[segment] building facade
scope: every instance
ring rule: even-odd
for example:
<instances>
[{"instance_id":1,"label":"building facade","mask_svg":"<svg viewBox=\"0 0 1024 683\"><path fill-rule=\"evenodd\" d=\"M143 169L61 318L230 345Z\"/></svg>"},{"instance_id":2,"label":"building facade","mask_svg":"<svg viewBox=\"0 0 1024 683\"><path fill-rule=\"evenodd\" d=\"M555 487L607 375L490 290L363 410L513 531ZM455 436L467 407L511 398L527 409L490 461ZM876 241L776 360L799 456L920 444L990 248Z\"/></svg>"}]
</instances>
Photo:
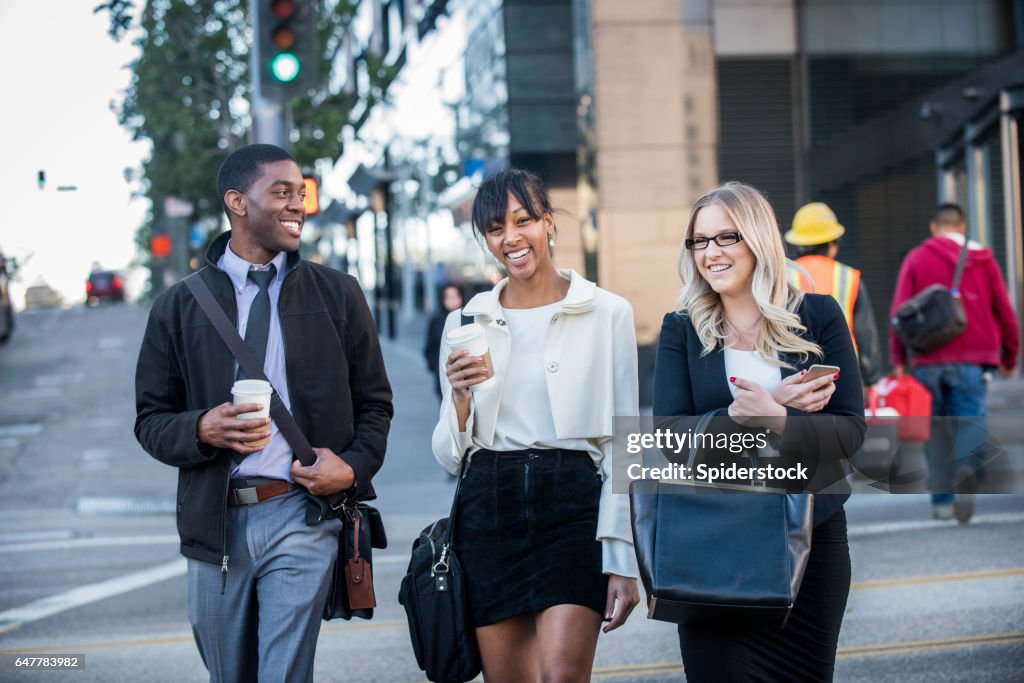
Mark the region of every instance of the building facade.
<instances>
[{"instance_id":1,"label":"building facade","mask_svg":"<svg viewBox=\"0 0 1024 683\"><path fill-rule=\"evenodd\" d=\"M968 210L972 236L992 247L1010 282L1019 311L1022 301L1020 122L1024 89L1024 2L1019 0L509 0L364 0L351 37L351 87L360 87L359 72L377 55L396 72L385 99L350 128L327 190L355 207L379 205L361 215L357 227L364 285L373 286L387 275L379 265L384 246L392 251L394 286L385 307L406 314L435 305L434 290L445 280L483 286L500 275L467 225L473 189L484 176L509 164L534 170L546 181L559 208L557 260L627 298L634 305L642 360L648 370L663 313L671 309L680 285L675 264L690 205L718 181L737 179L756 185L770 198L784 231L801 203L827 201L847 229L841 259L861 269L874 298L882 329L900 260L927 232L928 216L940 200L960 201ZM383 223L392 234L382 245Z\"/></svg>"}]
</instances>

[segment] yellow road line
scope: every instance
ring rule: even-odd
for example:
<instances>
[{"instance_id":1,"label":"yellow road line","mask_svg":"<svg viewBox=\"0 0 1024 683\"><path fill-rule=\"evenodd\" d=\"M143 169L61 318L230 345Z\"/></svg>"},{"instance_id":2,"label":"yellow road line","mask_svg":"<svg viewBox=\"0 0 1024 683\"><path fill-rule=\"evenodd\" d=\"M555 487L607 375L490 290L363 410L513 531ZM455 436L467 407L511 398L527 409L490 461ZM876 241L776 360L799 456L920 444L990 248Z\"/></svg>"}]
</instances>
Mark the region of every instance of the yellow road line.
<instances>
[{"instance_id":1,"label":"yellow road line","mask_svg":"<svg viewBox=\"0 0 1024 683\"><path fill-rule=\"evenodd\" d=\"M844 647L838 650L836 659L855 659L878 656L946 651L976 647L1000 646L1024 643L1024 632L1009 632L1011 633L991 634L956 638ZM663 662L653 664L606 667L595 668L592 677L596 679L610 679L635 676L682 673L684 667L678 662Z\"/></svg>"},{"instance_id":2,"label":"yellow road line","mask_svg":"<svg viewBox=\"0 0 1024 683\"><path fill-rule=\"evenodd\" d=\"M911 585L922 585L926 584L968 580L999 578L1024 575L1024 567L1018 567L1001 570L995 570L960 573L932 576L922 576L859 582L851 584L851 590L862 590Z\"/></svg>"},{"instance_id":3,"label":"yellow road line","mask_svg":"<svg viewBox=\"0 0 1024 683\"><path fill-rule=\"evenodd\" d=\"M1024 643L1024 632L1011 632L998 634L988 634L944 639L916 641L860 646L855 646L840 648L837 654L837 658L844 659L852 659L899 654L912 654L941 651L946 651L976 647L985 647L1017 644Z\"/></svg>"},{"instance_id":4,"label":"yellow road line","mask_svg":"<svg viewBox=\"0 0 1024 683\"><path fill-rule=\"evenodd\" d=\"M592 673L591 680L603 680L626 677L657 675L679 674L683 672L683 668L681 664L677 663L666 663L660 664L655 664L643 666L626 667L613 671L611 671L606 668L595 668Z\"/></svg>"},{"instance_id":5,"label":"yellow road line","mask_svg":"<svg viewBox=\"0 0 1024 683\"><path fill-rule=\"evenodd\" d=\"M393 620L389 621L379 621L359 622L321 626L321 634L342 633L346 633L354 631L364 631L386 629L394 628L407 629L408 625L406 620Z\"/></svg>"},{"instance_id":6,"label":"yellow road line","mask_svg":"<svg viewBox=\"0 0 1024 683\"><path fill-rule=\"evenodd\" d=\"M126 647L142 647L194 643L193 635L182 635L153 638L100 641L89 643L50 645L42 647L30 647L18 648L14 650L0 649L0 655L23 653L29 654L51 652L57 647L69 651L111 649ZM321 627L321 634L344 633L359 631L366 631L396 628L407 629L407 621L381 621Z\"/></svg>"},{"instance_id":7,"label":"yellow road line","mask_svg":"<svg viewBox=\"0 0 1024 683\"><path fill-rule=\"evenodd\" d=\"M966 647L1024 643L1024 632L1014 632L928 641L914 641L840 648L837 657L850 658L932 651L938 649L960 649ZM992 579L1024 575L1024 566L1008 569L860 582L852 584L851 590L865 590L889 587L959 581ZM66 644L58 646L65 651L79 651L173 645L193 643L192 635L181 635L156 638L98 641L90 643ZM360 622L323 626L321 633L330 634L408 628L405 619L373 622ZM619 671L638 672L648 668L673 672L680 665L669 662L648 664L595 669L595 675L599 674L603 677L617 676ZM0 649L0 654L35 653L53 652L53 644L41 647L22 647L15 650ZM0 630L0 636L18 629L20 624L13 624Z\"/></svg>"}]
</instances>

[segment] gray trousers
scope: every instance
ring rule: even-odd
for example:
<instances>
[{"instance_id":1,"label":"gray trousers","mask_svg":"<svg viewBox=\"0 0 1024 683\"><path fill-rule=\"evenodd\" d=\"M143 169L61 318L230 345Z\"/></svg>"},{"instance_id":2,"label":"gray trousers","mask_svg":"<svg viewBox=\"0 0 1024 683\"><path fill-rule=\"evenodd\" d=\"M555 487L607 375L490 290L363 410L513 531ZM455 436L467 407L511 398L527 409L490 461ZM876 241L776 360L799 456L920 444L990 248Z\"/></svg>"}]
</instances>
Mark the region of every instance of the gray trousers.
<instances>
[{"instance_id":1,"label":"gray trousers","mask_svg":"<svg viewBox=\"0 0 1024 683\"><path fill-rule=\"evenodd\" d=\"M255 504L227 508L228 571L225 577L219 565L188 559L188 615L201 656L209 671L211 683L286 683L312 681L315 650L325 601L330 584L330 572L337 554L341 520L330 520L311 527L304 524L306 501L304 492L296 491Z\"/></svg>"}]
</instances>

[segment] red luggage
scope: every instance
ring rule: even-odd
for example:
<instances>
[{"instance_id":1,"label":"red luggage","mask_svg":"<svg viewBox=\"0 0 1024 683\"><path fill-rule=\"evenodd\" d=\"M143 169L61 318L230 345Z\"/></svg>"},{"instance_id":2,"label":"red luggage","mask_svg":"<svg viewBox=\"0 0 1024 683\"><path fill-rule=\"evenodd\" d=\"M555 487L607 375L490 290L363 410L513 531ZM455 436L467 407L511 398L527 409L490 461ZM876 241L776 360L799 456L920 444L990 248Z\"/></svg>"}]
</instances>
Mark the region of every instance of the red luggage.
<instances>
[{"instance_id":1,"label":"red luggage","mask_svg":"<svg viewBox=\"0 0 1024 683\"><path fill-rule=\"evenodd\" d=\"M897 420L898 436L901 441L926 442L930 437L932 406L932 398L930 393L922 384L912 377L906 374L899 378L891 375L879 381L873 389L877 394L877 409L891 408L900 416ZM868 423L885 420L881 415L875 417L868 411ZM870 396L872 392L868 392L869 409L874 410Z\"/></svg>"}]
</instances>

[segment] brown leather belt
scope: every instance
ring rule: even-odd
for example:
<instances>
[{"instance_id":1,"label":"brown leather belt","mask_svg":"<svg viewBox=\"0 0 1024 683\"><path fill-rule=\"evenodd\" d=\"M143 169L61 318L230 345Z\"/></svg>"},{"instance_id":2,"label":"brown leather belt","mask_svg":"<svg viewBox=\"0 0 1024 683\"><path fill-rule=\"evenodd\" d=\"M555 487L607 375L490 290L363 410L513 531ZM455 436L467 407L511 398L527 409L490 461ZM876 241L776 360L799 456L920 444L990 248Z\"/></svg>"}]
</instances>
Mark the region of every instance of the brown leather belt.
<instances>
[{"instance_id":1,"label":"brown leather belt","mask_svg":"<svg viewBox=\"0 0 1024 683\"><path fill-rule=\"evenodd\" d=\"M230 481L228 496L228 505L234 506L255 504L289 492L295 489L295 485L288 481L260 478L252 478L248 479L234 479Z\"/></svg>"}]
</instances>

